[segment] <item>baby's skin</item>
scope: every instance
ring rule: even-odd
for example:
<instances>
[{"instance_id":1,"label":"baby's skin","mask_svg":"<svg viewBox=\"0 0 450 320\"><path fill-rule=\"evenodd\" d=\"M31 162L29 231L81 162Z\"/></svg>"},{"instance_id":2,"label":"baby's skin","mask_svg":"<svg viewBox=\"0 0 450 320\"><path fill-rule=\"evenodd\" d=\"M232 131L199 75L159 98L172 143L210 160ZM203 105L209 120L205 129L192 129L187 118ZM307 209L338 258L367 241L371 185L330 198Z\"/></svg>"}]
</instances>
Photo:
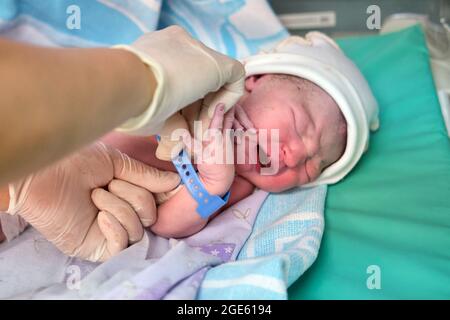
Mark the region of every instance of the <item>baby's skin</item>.
<instances>
[{"instance_id":1,"label":"baby's skin","mask_svg":"<svg viewBox=\"0 0 450 320\"><path fill-rule=\"evenodd\" d=\"M318 178L322 171L341 157L345 149L347 128L345 120L334 100L322 89L309 81L291 76L268 74L257 76L251 76L246 79L246 93L232 110L225 114L222 105L217 107L210 127L223 130L231 129L253 130L257 133L264 129L268 131L278 128L279 138L275 150L269 140L263 144L258 141L259 146L267 155L270 160L269 166L278 169L276 173L269 175L261 174L261 164L249 161L250 148L245 148L243 159L245 163L229 164L219 164L203 163L197 164L199 176L209 193L222 196L230 189L231 195L227 206L234 204L252 193L255 187L271 192L279 192L311 182ZM150 229L155 233L166 238L179 238L188 236L201 230L208 223L196 213L197 204L185 187L180 187L176 193L158 207L157 221ZM156 158L155 154L158 144L155 137L133 137L117 133L111 133L102 139L106 143L118 149L132 157L156 168L167 170L176 171L171 162L163 161ZM235 143L234 151L236 160L236 153L242 151Z\"/></svg>"},{"instance_id":2,"label":"baby's skin","mask_svg":"<svg viewBox=\"0 0 450 320\"><path fill-rule=\"evenodd\" d=\"M274 175L260 175L257 166L236 164L236 173L243 177L259 188L271 192L279 192L314 181L324 169L339 159L345 148L347 130L345 120L334 100L322 89L309 81L290 76L268 74L268 75L248 77L246 81L246 93L240 102L248 117L257 130L266 129L266 130L279 129L279 148L278 157L271 157L271 149L270 142L265 150L271 161L272 166L279 168L278 173Z\"/></svg>"}]
</instances>

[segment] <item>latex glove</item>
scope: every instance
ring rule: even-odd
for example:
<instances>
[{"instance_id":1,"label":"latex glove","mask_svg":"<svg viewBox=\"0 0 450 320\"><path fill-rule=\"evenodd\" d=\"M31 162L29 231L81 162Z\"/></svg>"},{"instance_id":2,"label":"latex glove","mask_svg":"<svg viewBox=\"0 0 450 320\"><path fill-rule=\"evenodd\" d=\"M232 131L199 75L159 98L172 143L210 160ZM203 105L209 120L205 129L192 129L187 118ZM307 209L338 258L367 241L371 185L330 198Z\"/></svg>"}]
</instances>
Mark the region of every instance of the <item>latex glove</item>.
<instances>
[{"instance_id":1,"label":"latex glove","mask_svg":"<svg viewBox=\"0 0 450 320\"><path fill-rule=\"evenodd\" d=\"M193 38L182 28L178 26L172 26L162 30L146 34L141 37L130 46L116 46L116 48L125 49L134 53L152 69L158 84L150 106L141 116L130 119L117 130L132 134L145 135L151 135L159 133L165 121L176 112L194 102L205 97L208 93L215 92L209 95L207 100L207 106L215 106L219 101L225 105L225 110L230 109L244 93L245 70L241 63L231 58L212 50ZM212 110L209 114L212 118Z\"/></svg>"},{"instance_id":2,"label":"latex glove","mask_svg":"<svg viewBox=\"0 0 450 320\"><path fill-rule=\"evenodd\" d=\"M130 158L117 150L106 146L102 143L97 143L41 171L15 183L10 184L10 204L8 214L19 214L65 254L93 261L103 261L116 254L131 244L141 239L143 235L143 226L149 226L156 221L156 206L151 192L164 192L174 189L180 182L179 176L171 172L163 172ZM111 192L104 190L106 186Z\"/></svg>"},{"instance_id":3,"label":"latex glove","mask_svg":"<svg viewBox=\"0 0 450 320\"><path fill-rule=\"evenodd\" d=\"M189 131L189 126L187 121L182 114L178 112L173 115L168 119L166 120L165 124L159 134L160 138L157 149L155 154L158 159L165 161L170 161L177 156L183 147L183 143L181 138L176 138L172 136L172 133L175 133L176 130L185 130Z\"/></svg>"},{"instance_id":4,"label":"latex glove","mask_svg":"<svg viewBox=\"0 0 450 320\"><path fill-rule=\"evenodd\" d=\"M181 111L171 116L166 122L159 134L160 138L156 152L156 157L161 160L166 161L170 161L177 156L184 146L181 136L176 134L176 130L185 130L189 132L193 135L194 133L194 121L202 121L202 128L203 126L202 134L209 126L211 120L208 116L208 112L201 112L202 108L208 108L204 105L202 100L199 100L186 107ZM201 114L205 119L199 119Z\"/></svg>"}]
</instances>

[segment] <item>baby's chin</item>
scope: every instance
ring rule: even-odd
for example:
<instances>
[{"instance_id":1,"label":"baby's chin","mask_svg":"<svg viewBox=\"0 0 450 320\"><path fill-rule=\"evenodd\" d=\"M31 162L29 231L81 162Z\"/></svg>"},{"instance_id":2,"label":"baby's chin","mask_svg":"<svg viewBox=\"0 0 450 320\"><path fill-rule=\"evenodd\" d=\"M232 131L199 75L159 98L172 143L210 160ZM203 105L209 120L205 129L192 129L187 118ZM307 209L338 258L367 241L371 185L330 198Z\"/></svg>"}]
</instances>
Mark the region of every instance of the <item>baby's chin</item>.
<instances>
[{"instance_id":1,"label":"baby's chin","mask_svg":"<svg viewBox=\"0 0 450 320\"><path fill-rule=\"evenodd\" d=\"M296 184L288 181L280 176L274 175L262 175L258 172L257 168L249 168L253 165L246 165L236 164L236 173L244 178L258 188L265 191L270 192L276 193L285 191L296 187Z\"/></svg>"}]
</instances>

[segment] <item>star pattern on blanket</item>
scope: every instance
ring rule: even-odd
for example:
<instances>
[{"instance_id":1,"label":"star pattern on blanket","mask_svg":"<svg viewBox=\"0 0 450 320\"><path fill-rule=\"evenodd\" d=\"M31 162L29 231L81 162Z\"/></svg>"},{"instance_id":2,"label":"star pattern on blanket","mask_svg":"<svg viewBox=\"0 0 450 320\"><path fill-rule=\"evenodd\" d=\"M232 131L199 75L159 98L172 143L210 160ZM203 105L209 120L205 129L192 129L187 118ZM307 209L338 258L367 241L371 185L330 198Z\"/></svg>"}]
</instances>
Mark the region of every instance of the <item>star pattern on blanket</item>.
<instances>
[{"instance_id":1,"label":"star pattern on blanket","mask_svg":"<svg viewBox=\"0 0 450 320\"><path fill-rule=\"evenodd\" d=\"M224 262L229 261L231 258L233 253L236 246L235 244L231 243L214 243L198 247L199 250L204 253L218 257Z\"/></svg>"}]
</instances>

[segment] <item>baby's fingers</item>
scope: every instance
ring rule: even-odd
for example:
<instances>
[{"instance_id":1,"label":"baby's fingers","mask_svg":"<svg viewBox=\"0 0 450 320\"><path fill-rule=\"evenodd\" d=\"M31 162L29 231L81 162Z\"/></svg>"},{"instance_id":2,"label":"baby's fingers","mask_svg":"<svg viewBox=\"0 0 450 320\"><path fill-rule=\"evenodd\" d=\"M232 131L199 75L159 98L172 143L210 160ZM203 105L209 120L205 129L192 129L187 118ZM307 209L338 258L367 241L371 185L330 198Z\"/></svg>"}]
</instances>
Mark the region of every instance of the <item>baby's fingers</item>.
<instances>
[{"instance_id":1,"label":"baby's fingers","mask_svg":"<svg viewBox=\"0 0 450 320\"><path fill-rule=\"evenodd\" d=\"M222 130L223 126L225 109L225 105L222 103L220 103L216 106L213 117L210 124L209 129L217 129Z\"/></svg>"},{"instance_id":2,"label":"baby's fingers","mask_svg":"<svg viewBox=\"0 0 450 320\"><path fill-rule=\"evenodd\" d=\"M225 114L225 117L223 123L223 129L224 131L229 130L233 127L233 124L235 120L235 110L236 109L232 108Z\"/></svg>"},{"instance_id":3,"label":"baby's fingers","mask_svg":"<svg viewBox=\"0 0 450 320\"><path fill-rule=\"evenodd\" d=\"M253 124L242 107L243 106L237 105L235 106L236 112L236 117L237 119L244 128L248 130L254 128L254 126Z\"/></svg>"}]
</instances>

